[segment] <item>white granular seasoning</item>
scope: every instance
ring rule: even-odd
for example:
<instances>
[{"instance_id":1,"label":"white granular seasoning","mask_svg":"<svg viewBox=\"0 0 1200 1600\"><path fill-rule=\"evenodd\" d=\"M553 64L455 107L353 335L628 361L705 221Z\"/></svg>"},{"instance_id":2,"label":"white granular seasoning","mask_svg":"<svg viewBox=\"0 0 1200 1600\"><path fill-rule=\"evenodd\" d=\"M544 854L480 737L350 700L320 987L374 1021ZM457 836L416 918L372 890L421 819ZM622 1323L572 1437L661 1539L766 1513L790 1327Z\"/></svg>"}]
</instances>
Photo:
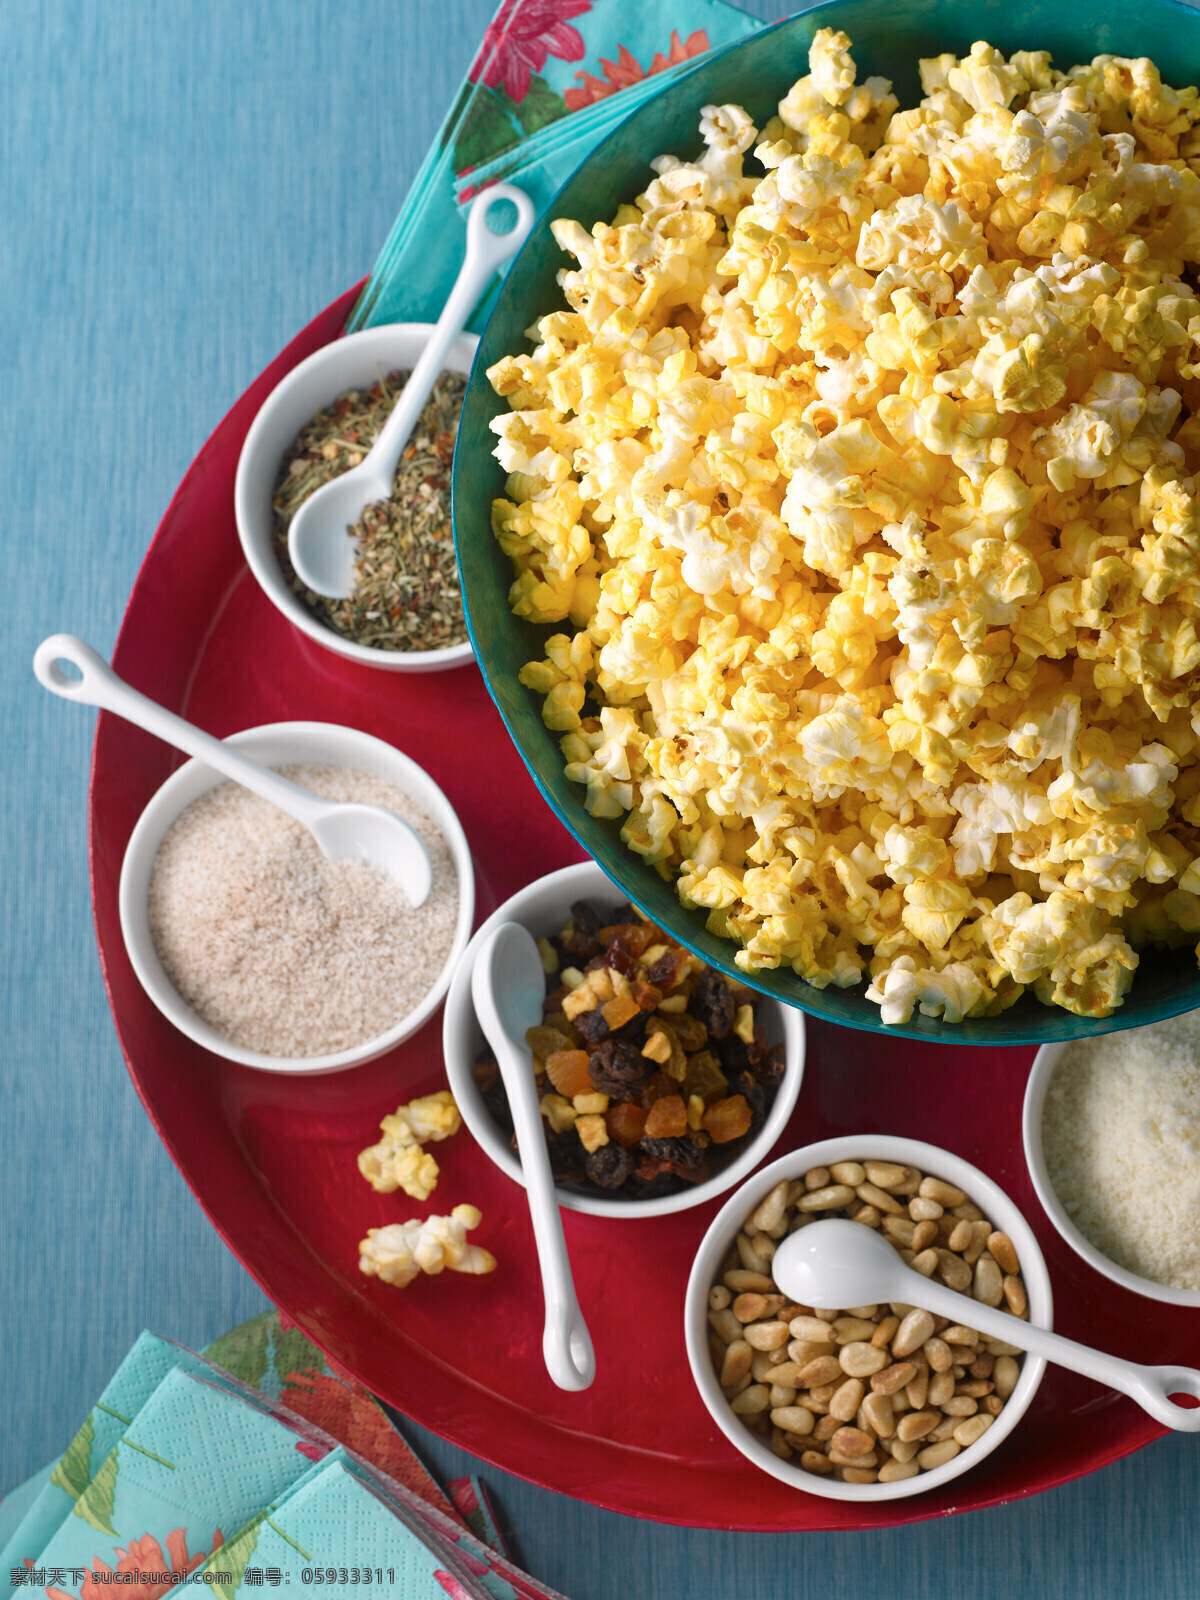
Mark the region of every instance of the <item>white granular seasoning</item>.
<instances>
[{"instance_id":1,"label":"white granular seasoning","mask_svg":"<svg viewBox=\"0 0 1200 1600\"><path fill-rule=\"evenodd\" d=\"M1051 1183L1073 1222L1095 1247L1120 1267L1167 1287L1200 1291L1200 1011L1153 1025L1071 1045L1063 1054L1048 1089L1043 1116L1044 1150Z\"/></svg>"},{"instance_id":2,"label":"white granular seasoning","mask_svg":"<svg viewBox=\"0 0 1200 1600\"><path fill-rule=\"evenodd\" d=\"M304 827L239 785L222 783L185 809L165 836L153 866L149 892L149 922L158 957L179 994L208 1025L238 1047L277 1057L307 1058L339 1053L381 1036L412 1011L435 984L451 951L458 914L458 879L447 841L428 815L398 787L359 771L320 764L280 767L281 775L326 799L380 805L397 813L414 827L429 851L433 886L419 909L379 870L359 862L329 862Z\"/></svg>"}]
</instances>

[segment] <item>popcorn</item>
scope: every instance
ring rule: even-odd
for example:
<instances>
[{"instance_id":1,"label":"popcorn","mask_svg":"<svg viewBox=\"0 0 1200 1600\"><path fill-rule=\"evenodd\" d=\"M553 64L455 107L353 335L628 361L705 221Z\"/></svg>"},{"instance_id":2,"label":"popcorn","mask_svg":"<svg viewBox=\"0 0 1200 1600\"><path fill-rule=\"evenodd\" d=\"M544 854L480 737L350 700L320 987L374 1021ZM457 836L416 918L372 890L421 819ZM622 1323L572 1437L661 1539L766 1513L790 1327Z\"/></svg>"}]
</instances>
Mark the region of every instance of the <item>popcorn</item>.
<instances>
[{"instance_id":1,"label":"popcorn","mask_svg":"<svg viewBox=\"0 0 1200 1600\"><path fill-rule=\"evenodd\" d=\"M380 1125L384 1138L377 1144L362 1151L357 1158L360 1172L377 1192L390 1193L400 1188L414 1199L426 1200L436 1185L439 1169L435 1159L421 1148L425 1142L437 1142L452 1136L461 1127L461 1118L450 1091L439 1091L399 1107L396 1113L384 1117Z\"/></svg>"},{"instance_id":2,"label":"popcorn","mask_svg":"<svg viewBox=\"0 0 1200 1600\"><path fill-rule=\"evenodd\" d=\"M477 1275L492 1272L497 1264L495 1257L483 1247L466 1242L466 1233L479 1225L482 1215L474 1205L464 1204L455 1207L449 1216L432 1216L368 1230L367 1237L360 1242L360 1271L369 1276L376 1276L396 1287L405 1287L421 1273L436 1275L447 1269Z\"/></svg>"},{"instance_id":3,"label":"popcorn","mask_svg":"<svg viewBox=\"0 0 1200 1600\"><path fill-rule=\"evenodd\" d=\"M1109 1015L1133 981L1138 945L1200 936L1200 419L1200 301L1189 280L1200 261L1200 94L1166 88L1153 62L1104 56L1062 72L1044 51L1004 55L985 42L919 63L924 99L902 112L884 79L857 83L850 39L827 28L814 36L808 68L760 131L739 106L705 106L696 160L659 156L648 190L609 224L554 223L556 239L576 260L560 277L569 308L540 319L532 353L504 358L490 375L513 409L493 423L508 483L492 514L497 540L514 565L513 612L557 628L522 672L593 815L619 820L624 843L668 877L751 972L786 965L815 986L862 981L888 1023L921 1013L956 1020L1004 1009L1026 989L1085 1016ZM744 175L751 147L767 175Z\"/></svg>"}]
</instances>

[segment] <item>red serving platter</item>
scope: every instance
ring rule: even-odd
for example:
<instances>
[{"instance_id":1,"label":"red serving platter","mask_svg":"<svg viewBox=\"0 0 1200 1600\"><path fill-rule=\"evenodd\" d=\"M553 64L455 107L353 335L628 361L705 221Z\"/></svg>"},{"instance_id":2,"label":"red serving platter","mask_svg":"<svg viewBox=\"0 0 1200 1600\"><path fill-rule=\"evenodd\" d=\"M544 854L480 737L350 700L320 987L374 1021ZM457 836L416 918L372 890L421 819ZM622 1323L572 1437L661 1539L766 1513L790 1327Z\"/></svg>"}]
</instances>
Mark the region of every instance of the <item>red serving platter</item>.
<instances>
[{"instance_id":1,"label":"red serving platter","mask_svg":"<svg viewBox=\"0 0 1200 1600\"><path fill-rule=\"evenodd\" d=\"M597 1382L581 1395L558 1392L541 1364L541 1289L523 1192L492 1165L465 1131L437 1152L442 1174L436 1196L423 1207L369 1190L354 1159L396 1103L443 1085L439 1016L388 1057L348 1072L316 1078L255 1072L210 1055L176 1032L143 994L124 949L118 918L118 880L125 846L142 808L181 758L141 730L102 713L94 749L90 796L90 864L97 930L107 988L130 1073L149 1116L213 1225L259 1284L331 1357L401 1412L509 1472L611 1510L687 1525L747 1530L856 1529L894 1525L1005 1502L1090 1472L1147 1443L1162 1431L1129 1401L1053 1368L1015 1434L979 1467L936 1493L872 1507L811 1497L755 1471L717 1431L693 1387L681 1330L684 1288L695 1249L720 1202L660 1220L620 1221L563 1213L576 1282L597 1351ZM259 724L300 718L345 723L391 741L429 770L458 810L477 862L479 919L523 884L582 855L539 797L474 667L421 677L386 673L343 660L298 633L262 595L243 560L234 524L233 487L240 446L259 405L289 369L340 332L353 290L316 318L241 397L203 448L170 505L135 583L114 656L116 668L132 684L220 737ZM828 1136L878 1130L944 1144L982 1167L1025 1209L1048 1256L1059 1330L1125 1356L1160 1361L1200 1364L1200 1321L1194 1311L1148 1303L1092 1273L1060 1241L1035 1200L1022 1155L1019 1114L1031 1052L890 1041L810 1020L807 1071L797 1110L776 1152ZM356 1244L368 1228L468 1200L484 1213L478 1236L500 1260L491 1277L424 1279L401 1292L359 1275Z\"/></svg>"}]
</instances>

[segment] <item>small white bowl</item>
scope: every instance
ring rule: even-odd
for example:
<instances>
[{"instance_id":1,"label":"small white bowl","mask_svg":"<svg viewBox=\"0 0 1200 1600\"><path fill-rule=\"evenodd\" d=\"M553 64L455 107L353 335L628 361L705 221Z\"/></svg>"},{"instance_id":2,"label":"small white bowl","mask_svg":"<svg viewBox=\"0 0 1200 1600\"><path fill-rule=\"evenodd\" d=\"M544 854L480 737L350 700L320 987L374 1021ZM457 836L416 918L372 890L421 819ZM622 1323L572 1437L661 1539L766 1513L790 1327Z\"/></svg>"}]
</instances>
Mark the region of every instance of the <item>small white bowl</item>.
<instances>
[{"instance_id":1,"label":"small white bowl","mask_svg":"<svg viewBox=\"0 0 1200 1600\"><path fill-rule=\"evenodd\" d=\"M412 370L427 342L433 326L427 323L406 323L379 326L337 339L303 361L271 392L253 422L242 447L235 482L235 513L240 540L249 566L267 597L297 628L324 647L349 659L392 671L431 672L460 666L474 660L470 641L431 651L396 651L353 643L322 624L290 589L282 573L273 546L272 499L283 459L302 429L323 409L349 390L371 386L393 370ZM453 343L445 369L468 376L478 343L476 335L463 334Z\"/></svg>"},{"instance_id":2,"label":"small white bowl","mask_svg":"<svg viewBox=\"0 0 1200 1600\"><path fill-rule=\"evenodd\" d=\"M376 1058L416 1032L435 1011L468 944L474 909L474 872L468 844L456 814L440 788L413 760L380 739L348 727L314 722L268 724L231 735L225 742L264 765L321 764L362 771L396 786L422 807L446 838L459 880L458 916L451 950L439 978L417 1007L376 1038L337 1054L298 1058L277 1057L241 1048L208 1026L181 997L161 965L150 930L148 911L149 884L155 859L167 831L186 807L226 779L194 758L170 776L150 800L134 828L125 853L119 887L119 913L124 940L136 974L154 1005L187 1037L218 1056L265 1071L313 1074L332 1073Z\"/></svg>"},{"instance_id":3,"label":"small white bowl","mask_svg":"<svg viewBox=\"0 0 1200 1600\"><path fill-rule=\"evenodd\" d=\"M558 934L569 919L569 905L580 900L618 904L626 897L594 862L587 862L559 870L533 882L506 901L478 929L451 982L443 1020L443 1048L449 1083L465 1123L486 1154L515 1182L524 1183L519 1158L487 1110L472 1071L484 1042L471 999L471 972L481 941L501 922L517 921L538 937ZM762 1018L771 1044L782 1042L785 1049L785 1073L763 1126L727 1166L704 1182L672 1195L641 1199L606 1198L557 1188L562 1207L597 1216L632 1218L663 1216L705 1203L743 1179L773 1148L790 1118L800 1090L804 1067L805 1037L803 1013L770 1000L760 999Z\"/></svg>"},{"instance_id":4,"label":"small white bowl","mask_svg":"<svg viewBox=\"0 0 1200 1600\"><path fill-rule=\"evenodd\" d=\"M756 1466L792 1487L827 1498L868 1503L892 1501L936 1489L981 1462L1013 1431L1033 1399L1045 1371L1045 1359L1024 1354L1018 1383L992 1427L976 1442L943 1466L894 1483L850 1484L812 1474L774 1455L768 1444L745 1427L722 1390L708 1349L708 1292L717 1281L721 1263L747 1218L781 1179L798 1179L811 1168L845 1160L880 1159L913 1166L962 1188L995 1227L1007 1233L1015 1244L1029 1301L1030 1320L1037 1326L1051 1328L1053 1309L1052 1292L1044 1258L1028 1222L1002 1189L966 1160L925 1142L877 1134L865 1134L826 1140L792 1152L764 1168L730 1198L710 1226L696 1256L685 1296L685 1334L693 1377L710 1414L730 1442ZM1015 1333L1022 1324L1014 1319Z\"/></svg>"},{"instance_id":5,"label":"small white bowl","mask_svg":"<svg viewBox=\"0 0 1200 1600\"><path fill-rule=\"evenodd\" d=\"M1037 1053L1027 1082L1023 1110L1023 1139L1026 1160L1038 1199L1054 1227L1065 1242L1086 1264L1111 1281L1134 1293L1163 1303L1200 1308L1200 1291L1174 1288L1140 1276L1120 1266L1100 1251L1080 1230L1072 1220L1053 1186L1045 1156L1042 1132L1045 1099L1058 1064L1068 1044L1058 1043L1041 1047Z\"/></svg>"}]
</instances>

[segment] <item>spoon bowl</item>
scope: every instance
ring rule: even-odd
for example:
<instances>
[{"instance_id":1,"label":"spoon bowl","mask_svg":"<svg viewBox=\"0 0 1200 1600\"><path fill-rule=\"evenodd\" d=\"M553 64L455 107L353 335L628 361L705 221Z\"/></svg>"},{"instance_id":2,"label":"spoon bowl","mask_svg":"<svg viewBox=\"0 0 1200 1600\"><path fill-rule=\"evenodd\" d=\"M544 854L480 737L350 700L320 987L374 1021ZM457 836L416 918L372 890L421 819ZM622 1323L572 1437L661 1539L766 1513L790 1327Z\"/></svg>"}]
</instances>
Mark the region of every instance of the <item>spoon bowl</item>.
<instances>
[{"instance_id":1,"label":"spoon bowl","mask_svg":"<svg viewBox=\"0 0 1200 1600\"><path fill-rule=\"evenodd\" d=\"M518 251L537 218L532 202L523 191L507 183L489 186L472 203L467 221L465 257L462 268L435 327L396 404L372 448L361 463L318 489L299 507L288 529L288 552L296 572L309 589L330 598L347 598L353 590L355 542L349 535L366 507L390 496L396 466L453 345L498 269ZM487 219L492 206L509 201L516 207L516 223L505 231L493 231Z\"/></svg>"}]
</instances>

